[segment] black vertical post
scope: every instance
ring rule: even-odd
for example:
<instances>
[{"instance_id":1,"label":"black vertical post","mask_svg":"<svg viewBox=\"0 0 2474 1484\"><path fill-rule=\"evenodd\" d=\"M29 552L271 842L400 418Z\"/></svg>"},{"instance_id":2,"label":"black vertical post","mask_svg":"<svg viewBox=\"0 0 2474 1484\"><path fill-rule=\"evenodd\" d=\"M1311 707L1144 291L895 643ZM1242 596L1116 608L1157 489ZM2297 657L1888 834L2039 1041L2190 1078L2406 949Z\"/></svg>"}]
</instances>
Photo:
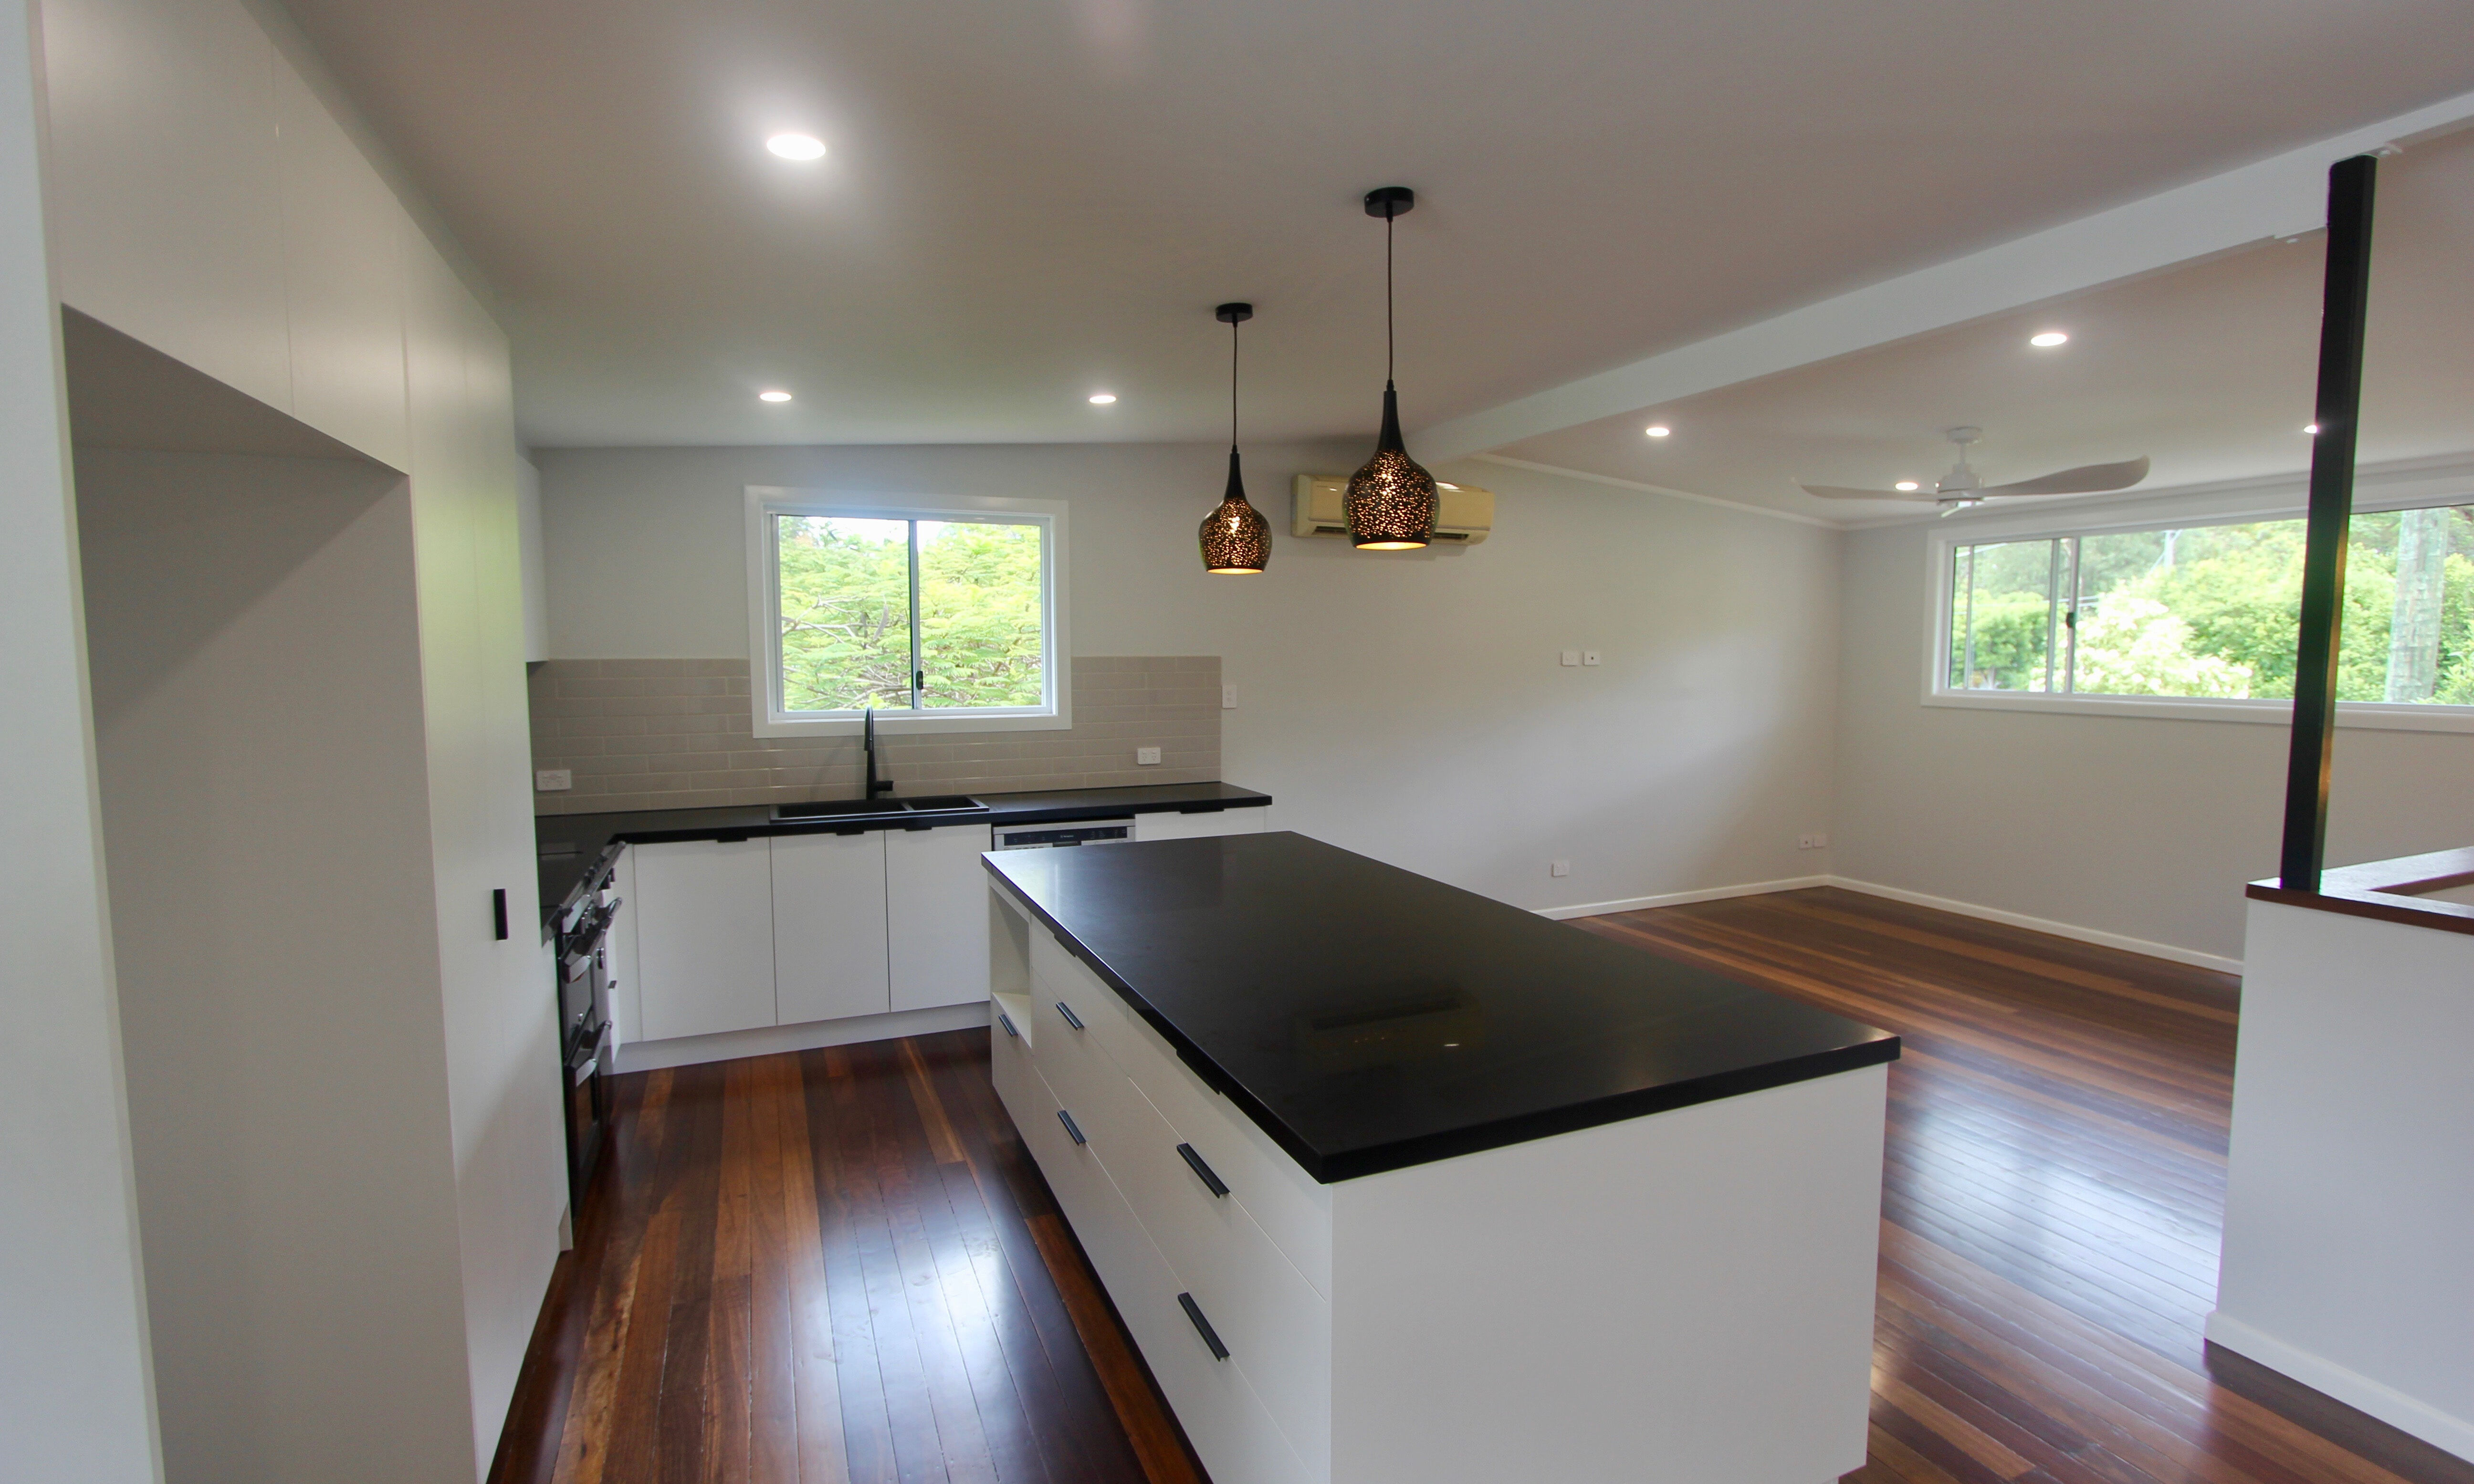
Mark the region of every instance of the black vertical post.
<instances>
[{"instance_id":1,"label":"black vertical post","mask_svg":"<svg viewBox=\"0 0 2474 1484\"><path fill-rule=\"evenodd\" d=\"M2298 642L2279 885L2290 890L2317 892L2323 864L2334 718L2362 380L2376 160L2360 155L2331 166L2322 319Z\"/></svg>"}]
</instances>

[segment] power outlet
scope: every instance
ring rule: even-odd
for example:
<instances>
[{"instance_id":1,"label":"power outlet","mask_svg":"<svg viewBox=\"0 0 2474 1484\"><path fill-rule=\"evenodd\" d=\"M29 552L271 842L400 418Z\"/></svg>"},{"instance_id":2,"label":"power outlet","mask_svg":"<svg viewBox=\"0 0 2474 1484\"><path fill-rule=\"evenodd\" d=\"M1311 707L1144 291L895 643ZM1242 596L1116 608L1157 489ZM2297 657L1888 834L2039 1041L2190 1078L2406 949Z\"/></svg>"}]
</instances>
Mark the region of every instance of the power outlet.
<instances>
[{"instance_id":1,"label":"power outlet","mask_svg":"<svg viewBox=\"0 0 2474 1484\"><path fill-rule=\"evenodd\" d=\"M1560 657L1560 665L1564 668L1577 668L1581 663L1581 651L1570 649L1561 650Z\"/></svg>"},{"instance_id":2,"label":"power outlet","mask_svg":"<svg viewBox=\"0 0 2474 1484\"><path fill-rule=\"evenodd\" d=\"M1222 686L1221 709L1236 709L1238 704L1237 697L1237 687L1232 683Z\"/></svg>"},{"instance_id":3,"label":"power outlet","mask_svg":"<svg viewBox=\"0 0 2474 1484\"><path fill-rule=\"evenodd\" d=\"M1550 876L1560 878L1570 876L1571 862L1560 859L1550 862Z\"/></svg>"},{"instance_id":4,"label":"power outlet","mask_svg":"<svg viewBox=\"0 0 2474 1484\"><path fill-rule=\"evenodd\" d=\"M1826 833L1807 833L1799 837L1798 848L1807 850L1828 848L1830 839Z\"/></svg>"},{"instance_id":5,"label":"power outlet","mask_svg":"<svg viewBox=\"0 0 2474 1484\"><path fill-rule=\"evenodd\" d=\"M1160 765L1162 758L1162 750L1159 746L1137 747L1137 766L1152 766Z\"/></svg>"},{"instance_id":6,"label":"power outlet","mask_svg":"<svg viewBox=\"0 0 2474 1484\"><path fill-rule=\"evenodd\" d=\"M537 791L563 791L572 790L572 769L540 769L535 774Z\"/></svg>"},{"instance_id":7,"label":"power outlet","mask_svg":"<svg viewBox=\"0 0 2474 1484\"><path fill-rule=\"evenodd\" d=\"M1601 652L1595 649L1584 650L1582 663L1586 667L1597 667L1601 665Z\"/></svg>"}]
</instances>

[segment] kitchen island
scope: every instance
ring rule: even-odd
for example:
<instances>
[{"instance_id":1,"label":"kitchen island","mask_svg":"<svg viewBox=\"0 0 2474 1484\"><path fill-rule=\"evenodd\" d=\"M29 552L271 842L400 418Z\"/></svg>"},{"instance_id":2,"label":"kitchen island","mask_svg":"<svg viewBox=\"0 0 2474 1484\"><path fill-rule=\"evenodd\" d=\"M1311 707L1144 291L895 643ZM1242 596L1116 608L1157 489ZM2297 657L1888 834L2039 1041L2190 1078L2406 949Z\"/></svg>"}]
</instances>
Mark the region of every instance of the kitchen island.
<instances>
[{"instance_id":1,"label":"kitchen island","mask_svg":"<svg viewBox=\"0 0 2474 1484\"><path fill-rule=\"evenodd\" d=\"M993 1073L1000 1094L1199 1454L1217 1483L1672 1479L1679 1484L1819 1484L1864 1464L1886 1071L1895 1036L1290 833L984 857L990 879Z\"/></svg>"}]
</instances>

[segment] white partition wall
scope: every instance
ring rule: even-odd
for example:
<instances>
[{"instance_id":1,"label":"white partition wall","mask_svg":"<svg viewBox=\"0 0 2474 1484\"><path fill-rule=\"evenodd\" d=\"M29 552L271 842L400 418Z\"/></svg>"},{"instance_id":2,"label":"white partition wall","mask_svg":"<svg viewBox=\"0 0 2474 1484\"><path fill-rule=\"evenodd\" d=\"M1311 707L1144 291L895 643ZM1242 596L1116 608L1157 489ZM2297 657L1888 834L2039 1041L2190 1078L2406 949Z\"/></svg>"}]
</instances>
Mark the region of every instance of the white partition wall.
<instances>
[{"instance_id":1,"label":"white partition wall","mask_svg":"<svg viewBox=\"0 0 2474 1484\"><path fill-rule=\"evenodd\" d=\"M0 1040L16 1050L0 1083L0 1188L9 1192L0 1229L0 1430L11 1478L135 1484L158 1478L133 1197L85 698L76 551L54 307L47 280L30 18L20 0L0 0L0 756L8 759L9 786L0 791Z\"/></svg>"},{"instance_id":2,"label":"white partition wall","mask_svg":"<svg viewBox=\"0 0 2474 1484\"><path fill-rule=\"evenodd\" d=\"M2474 1459L2474 934L2278 902L2249 902L2219 1305L2208 1321L2208 1338L2464 1458Z\"/></svg>"},{"instance_id":3,"label":"white partition wall","mask_svg":"<svg viewBox=\"0 0 2474 1484\"><path fill-rule=\"evenodd\" d=\"M112 918L124 1012L132 1063L140 1218L171 1478L439 1480L486 1471L555 1253L566 1193L553 981L539 933L531 839L521 498L505 337L317 85L279 15L231 0L47 0L40 31L51 154L46 204L62 304L98 325L90 345L130 347L113 373L155 377L149 397L84 398L70 387L87 460L88 572L103 592L95 667L111 684L103 787L112 877L132 884ZM158 611L151 629L113 626L147 604L132 577L151 569L198 617ZM501 890L512 933L493 935L493 894Z\"/></svg>"}]
</instances>

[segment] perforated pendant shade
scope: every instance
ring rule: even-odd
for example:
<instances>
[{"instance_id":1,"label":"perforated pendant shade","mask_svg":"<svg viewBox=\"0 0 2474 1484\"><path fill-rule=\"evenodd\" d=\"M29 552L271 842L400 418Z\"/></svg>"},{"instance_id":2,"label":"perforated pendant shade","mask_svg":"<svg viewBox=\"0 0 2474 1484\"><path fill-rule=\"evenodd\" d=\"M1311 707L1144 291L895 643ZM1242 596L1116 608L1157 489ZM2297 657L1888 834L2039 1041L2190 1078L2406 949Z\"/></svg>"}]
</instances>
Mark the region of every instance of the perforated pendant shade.
<instances>
[{"instance_id":1,"label":"perforated pendant shade","mask_svg":"<svg viewBox=\"0 0 2474 1484\"><path fill-rule=\"evenodd\" d=\"M1430 545L1438 507L1437 484L1432 475L1406 453L1399 426L1395 387L1387 380L1382 426L1375 453L1350 479L1346 498L1346 513L1353 546L1362 549L1413 549Z\"/></svg>"},{"instance_id":2,"label":"perforated pendant shade","mask_svg":"<svg viewBox=\"0 0 2474 1484\"><path fill-rule=\"evenodd\" d=\"M1202 522L1200 530L1201 554L1207 572L1215 574L1256 574L1265 571L1272 542L1267 519L1249 503L1243 486L1238 450L1232 444L1229 460L1228 480L1224 500Z\"/></svg>"}]
</instances>

